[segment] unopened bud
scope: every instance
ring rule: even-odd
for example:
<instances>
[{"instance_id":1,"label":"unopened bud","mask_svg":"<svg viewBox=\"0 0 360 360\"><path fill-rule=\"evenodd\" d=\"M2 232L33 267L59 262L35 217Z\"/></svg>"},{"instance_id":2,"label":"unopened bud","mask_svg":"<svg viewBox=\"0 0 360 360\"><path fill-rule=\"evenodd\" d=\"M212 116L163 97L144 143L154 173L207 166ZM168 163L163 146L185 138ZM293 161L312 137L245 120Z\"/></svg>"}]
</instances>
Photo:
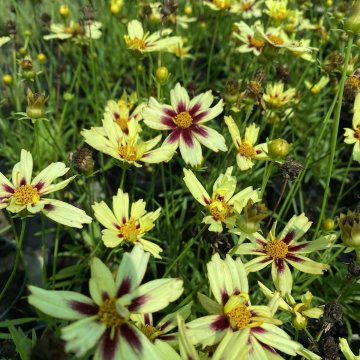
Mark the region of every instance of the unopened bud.
<instances>
[{"instance_id":1,"label":"unopened bud","mask_svg":"<svg viewBox=\"0 0 360 360\"><path fill-rule=\"evenodd\" d=\"M331 218L327 218L323 221L322 226L323 230L328 232L333 230L335 227L335 221Z\"/></svg>"},{"instance_id":2,"label":"unopened bud","mask_svg":"<svg viewBox=\"0 0 360 360\"><path fill-rule=\"evenodd\" d=\"M41 93L33 93L28 87L27 94L27 99L28 105L26 109L26 113L28 117L35 120L44 117L45 113L45 102L47 101L48 97L46 97L45 92Z\"/></svg>"},{"instance_id":3,"label":"unopened bud","mask_svg":"<svg viewBox=\"0 0 360 360\"><path fill-rule=\"evenodd\" d=\"M3 76L3 81L4 85L9 86L11 86L13 82L13 78L10 74L6 74L4 75Z\"/></svg>"},{"instance_id":4,"label":"unopened bud","mask_svg":"<svg viewBox=\"0 0 360 360\"><path fill-rule=\"evenodd\" d=\"M188 16L190 16L192 13L192 7L190 5L186 5L184 9L184 13Z\"/></svg>"},{"instance_id":5,"label":"unopened bud","mask_svg":"<svg viewBox=\"0 0 360 360\"><path fill-rule=\"evenodd\" d=\"M64 18L68 17L68 16L70 13L70 9L68 5L64 4L60 6L58 12L59 10L59 14Z\"/></svg>"},{"instance_id":6,"label":"unopened bud","mask_svg":"<svg viewBox=\"0 0 360 360\"><path fill-rule=\"evenodd\" d=\"M353 247L356 248L360 248L360 211L355 211L353 212L349 210L346 215L341 212L338 222L341 232L341 238L345 246Z\"/></svg>"},{"instance_id":7,"label":"unopened bud","mask_svg":"<svg viewBox=\"0 0 360 360\"><path fill-rule=\"evenodd\" d=\"M345 21L344 26L345 30L349 33L356 34L360 34L360 0L357 0L353 6L350 12L351 16Z\"/></svg>"},{"instance_id":8,"label":"unopened bud","mask_svg":"<svg viewBox=\"0 0 360 360\"><path fill-rule=\"evenodd\" d=\"M162 66L162 67L157 68L155 73L157 81L162 85L164 85L167 81L169 77L169 72L167 68Z\"/></svg>"},{"instance_id":9,"label":"unopened bud","mask_svg":"<svg viewBox=\"0 0 360 360\"><path fill-rule=\"evenodd\" d=\"M242 231L246 233L251 234L259 230L261 221L268 216L268 211L266 205L262 203L255 203L250 199L245 207L244 206L243 214L237 218L236 223L237 227Z\"/></svg>"},{"instance_id":10,"label":"unopened bud","mask_svg":"<svg viewBox=\"0 0 360 360\"><path fill-rule=\"evenodd\" d=\"M38 60L40 64L44 64L46 62L47 58L45 54L43 53L39 53L37 56L37 60Z\"/></svg>"},{"instance_id":11,"label":"unopened bud","mask_svg":"<svg viewBox=\"0 0 360 360\"><path fill-rule=\"evenodd\" d=\"M268 151L269 155L272 159L282 159L286 157L288 155L289 151L289 143L285 140L280 138L271 141L268 147Z\"/></svg>"}]
</instances>

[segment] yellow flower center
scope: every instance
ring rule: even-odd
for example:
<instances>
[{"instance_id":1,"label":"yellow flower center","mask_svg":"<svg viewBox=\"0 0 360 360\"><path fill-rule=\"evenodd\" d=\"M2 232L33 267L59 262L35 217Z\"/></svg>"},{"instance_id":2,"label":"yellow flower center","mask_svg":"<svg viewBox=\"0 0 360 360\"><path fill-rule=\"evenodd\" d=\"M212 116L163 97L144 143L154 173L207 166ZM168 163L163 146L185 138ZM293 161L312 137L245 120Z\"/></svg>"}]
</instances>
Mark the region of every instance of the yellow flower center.
<instances>
[{"instance_id":1,"label":"yellow flower center","mask_svg":"<svg viewBox=\"0 0 360 360\"><path fill-rule=\"evenodd\" d=\"M137 234L138 235L140 231L140 227L138 228L136 223L134 220L130 220L120 227L120 232L126 240L130 242L134 242L137 238Z\"/></svg>"},{"instance_id":2,"label":"yellow flower center","mask_svg":"<svg viewBox=\"0 0 360 360\"><path fill-rule=\"evenodd\" d=\"M229 0L214 0L213 2L216 7L222 10L231 8L231 1Z\"/></svg>"},{"instance_id":3,"label":"yellow flower center","mask_svg":"<svg viewBox=\"0 0 360 360\"><path fill-rule=\"evenodd\" d=\"M219 200L216 200L211 202L208 206L210 212L214 219L222 221L222 222L231 215L232 211L232 207L230 205L223 201Z\"/></svg>"},{"instance_id":4,"label":"yellow flower center","mask_svg":"<svg viewBox=\"0 0 360 360\"><path fill-rule=\"evenodd\" d=\"M346 84L346 85L350 87L355 89L359 89L360 87L360 79L358 79L358 78L354 76L351 76L347 79Z\"/></svg>"},{"instance_id":5,"label":"yellow flower center","mask_svg":"<svg viewBox=\"0 0 360 360\"><path fill-rule=\"evenodd\" d=\"M252 315L250 311L246 305L239 305L239 306L233 309L226 314L233 329L237 329L237 330L245 327L249 325Z\"/></svg>"},{"instance_id":6,"label":"yellow flower center","mask_svg":"<svg viewBox=\"0 0 360 360\"><path fill-rule=\"evenodd\" d=\"M251 37L250 41L250 45L254 46L256 48L260 48L264 47L265 44L264 41L256 39L257 38Z\"/></svg>"},{"instance_id":7,"label":"yellow flower center","mask_svg":"<svg viewBox=\"0 0 360 360\"><path fill-rule=\"evenodd\" d=\"M276 45L283 45L284 43L284 42L281 38L281 37L274 35L269 35L267 36L270 41Z\"/></svg>"},{"instance_id":8,"label":"yellow flower center","mask_svg":"<svg viewBox=\"0 0 360 360\"><path fill-rule=\"evenodd\" d=\"M121 145L118 149L119 156L126 160L131 161L135 161L137 158L137 154L136 149L134 146L128 145Z\"/></svg>"},{"instance_id":9,"label":"yellow flower center","mask_svg":"<svg viewBox=\"0 0 360 360\"><path fill-rule=\"evenodd\" d=\"M264 247L266 254L274 259L281 259L285 258L288 252L288 247L286 243L285 243L281 240L275 240L268 242Z\"/></svg>"},{"instance_id":10,"label":"yellow flower center","mask_svg":"<svg viewBox=\"0 0 360 360\"><path fill-rule=\"evenodd\" d=\"M253 4L250 2L244 1L246 2L242 2L240 5L241 10L246 11L250 10L252 8Z\"/></svg>"},{"instance_id":11,"label":"yellow flower center","mask_svg":"<svg viewBox=\"0 0 360 360\"><path fill-rule=\"evenodd\" d=\"M249 86L250 91L254 94L256 95L260 95L260 94L262 90L261 84L257 83L259 82L254 81L250 81Z\"/></svg>"},{"instance_id":12,"label":"yellow flower center","mask_svg":"<svg viewBox=\"0 0 360 360\"><path fill-rule=\"evenodd\" d=\"M239 149L239 153L243 156L248 157L246 158L251 158L256 155L256 151L250 142L246 141L244 141L240 144Z\"/></svg>"},{"instance_id":13,"label":"yellow flower center","mask_svg":"<svg viewBox=\"0 0 360 360\"><path fill-rule=\"evenodd\" d=\"M28 184L24 185L22 185L14 190L14 195L17 204L22 205L35 204L39 201L40 197L36 188Z\"/></svg>"},{"instance_id":14,"label":"yellow flower center","mask_svg":"<svg viewBox=\"0 0 360 360\"><path fill-rule=\"evenodd\" d=\"M136 37L132 39L131 40L128 36L126 39L126 43L129 48L137 48L143 50L146 48L146 44L144 40Z\"/></svg>"},{"instance_id":15,"label":"yellow flower center","mask_svg":"<svg viewBox=\"0 0 360 360\"><path fill-rule=\"evenodd\" d=\"M120 127L122 131L124 131L128 129L128 118L125 118L120 116L120 117L115 120L115 121Z\"/></svg>"},{"instance_id":16,"label":"yellow flower center","mask_svg":"<svg viewBox=\"0 0 360 360\"><path fill-rule=\"evenodd\" d=\"M116 304L116 299L114 298L112 299L108 299L103 302L100 307L99 311L97 315L98 315L99 320L105 324L107 328L115 328L119 326L123 323L124 323L124 319L117 313L115 302Z\"/></svg>"},{"instance_id":17,"label":"yellow flower center","mask_svg":"<svg viewBox=\"0 0 360 360\"><path fill-rule=\"evenodd\" d=\"M287 9L285 8L281 8L283 9L278 9L272 13L272 17L276 20L284 20L287 16Z\"/></svg>"},{"instance_id":18,"label":"yellow flower center","mask_svg":"<svg viewBox=\"0 0 360 360\"><path fill-rule=\"evenodd\" d=\"M187 112L181 112L174 117L173 120L176 125L181 128L187 128L191 126L193 122L193 119L191 115Z\"/></svg>"},{"instance_id":19,"label":"yellow flower center","mask_svg":"<svg viewBox=\"0 0 360 360\"><path fill-rule=\"evenodd\" d=\"M158 336L162 334L162 332L155 327L150 325L142 325L141 330L144 335L145 333L145 335L148 339L152 341L156 339Z\"/></svg>"}]
</instances>

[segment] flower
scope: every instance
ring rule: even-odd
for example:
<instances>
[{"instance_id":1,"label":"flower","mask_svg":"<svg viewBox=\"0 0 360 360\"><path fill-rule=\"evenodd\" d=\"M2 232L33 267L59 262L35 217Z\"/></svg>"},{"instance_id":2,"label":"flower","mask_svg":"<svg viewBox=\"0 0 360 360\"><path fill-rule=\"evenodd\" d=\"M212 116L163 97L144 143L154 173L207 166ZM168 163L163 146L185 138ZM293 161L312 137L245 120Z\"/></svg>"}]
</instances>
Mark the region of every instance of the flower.
<instances>
[{"instance_id":1,"label":"flower","mask_svg":"<svg viewBox=\"0 0 360 360\"><path fill-rule=\"evenodd\" d=\"M232 6L233 0L207 0L203 1L203 4L208 6L211 9L216 11L229 10L230 10Z\"/></svg>"},{"instance_id":2,"label":"flower","mask_svg":"<svg viewBox=\"0 0 360 360\"><path fill-rule=\"evenodd\" d=\"M308 318L317 319L321 317L324 312L324 308L315 307L311 307L311 303L313 299L312 293L308 291L303 295L301 297L301 303L296 303L293 297L289 294L286 295L285 300L281 299L279 303L279 308L287 312L289 312L293 315L292 322L293 326L298 330L301 330L307 327ZM262 292L266 297L270 301L277 295L269 289L263 284L258 280L258 284Z\"/></svg>"},{"instance_id":3,"label":"flower","mask_svg":"<svg viewBox=\"0 0 360 360\"><path fill-rule=\"evenodd\" d=\"M260 38L255 36L255 30L249 27L249 25L243 21L234 24L234 28L235 27L237 31L233 32L233 35L242 42L245 43L236 49L237 51L242 53L249 52L253 52L254 55L258 56L262 51L265 45L265 41ZM254 24L260 24L259 22Z\"/></svg>"},{"instance_id":4,"label":"flower","mask_svg":"<svg viewBox=\"0 0 360 360\"><path fill-rule=\"evenodd\" d=\"M306 80L305 83L306 88L313 94L319 94L324 87L329 83L330 79L328 76L322 76L318 82L314 84L309 81Z\"/></svg>"},{"instance_id":5,"label":"flower","mask_svg":"<svg viewBox=\"0 0 360 360\"><path fill-rule=\"evenodd\" d=\"M254 146L256 142L258 137L259 129L254 123L247 127L245 131L245 136L242 140L241 138L239 130L232 116L225 116L224 118L235 146L238 152L236 156L237 163L240 170L244 171L252 168L254 164L252 160L254 159L259 160L267 160L268 156L266 155L267 151L267 144L265 143L259 144Z\"/></svg>"},{"instance_id":6,"label":"flower","mask_svg":"<svg viewBox=\"0 0 360 360\"><path fill-rule=\"evenodd\" d=\"M213 186L213 191L211 197L207 192L191 170L184 169L184 180L186 185L196 200L201 204L207 208L211 215L205 216L202 222L210 225L208 230L216 232L222 232L223 228L222 222L229 228L234 227L236 217L236 213L240 214L242 210L246 205L250 199L255 202L260 200L258 192L251 186L246 188L234 195L236 187L236 178L231 175L233 167L229 167L224 174L220 174Z\"/></svg>"},{"instance_id":7,"label":"flower","mask_svg":"<svg viewBox=\"0 0 360 360\"><path fill-rule=\"evenodd\" d=\"M71 38L74 42L84 44L90 39L94 39L95 40L100 38L102 34L100 28L101 30L102 24L99 22L93 22L89 24L84 25L71 21L68 26L64 24L58 23L51 24L50 31L53 33L44 36L45 40L57 39L62 40L70 39Z\"/></svg>"},{"instance_id":8,"label":"flower","mask_svg":"<svg viewBox=\"0 0 360 360\"><path fill-rule=\"evenodd\" d=\"M355 355L350 348L348 343L346 339L344 338L340 338L339 341L340 349L347 360L360 360L360 350L358 356Z\"/></svg>"},{"instance_id":9,"label":"flower","mask_svg":"<svg viewBox=\"0 0 360 360\"><path fill-rule=\"evenodd\" d=\"M19 213L24 210L31 214L35 214L41 212L49 218L61 224L72 227L81 228L83 223L91 223L92 219L82 210L72 205L55 199L45 198L43 196L62 189L68 185L76 176L73 176L56 184L51 184L55 179L66 174L69 169L61 162L52 163L44 169L31 181L33 166L33 159L31 153L23 149L21 152L20 162L15 165L12 172L12 183L0 172L0 209L6 209L13 213Z\"/></svg>"},{"instance_id":10,"label":"flower","mask_svg":"<svg viewBox=\"0 0 360 360\"><path fill-rule=\"evenodd\" d=\"M263 11L268 15L268 16L277 21L282 21L286 19L289 15L289 11L287 7L288 0L266 0L265 3L266 7L268 8Z\"/></svg>"},{"instance_id":11,"label":"flower","mask_svg":"<svg viewBox=\"0 0 360 360\"><path fill-rule=\"evenodd\" d=\"M276 237L275 232L276 224L273 226L266 239L258 232L253 235L256 240L255 244L251 243L241 244L235 253L240 254L250 254L257 257L245 264L247 272L256 272L266 267L267 265L272 264L272 278L276 288L283 296L287 293L291 293L292 287L292 275L288 265L289 264L300 271L312 274L323 274L323 271L329 268L328 264L319 263L301 255L323 249L329 246L333 235L324 236L310 242L306 241L298 242L309 229L312 224L304 214L303 214L293 216L289 221L281 233Z\"/></svg>"},{"instance_id":12,"label":"flower","mask_svg":"<svg viewBox=\"0 0 360 360\"><path fill-rule=\"evenodd\" d=\"M77 357L83 356L91 349L96 347L94 359L105 360L138 359L147 357L155 360L159 359L156 350L147 337L132 324L130 320L131 314L140 314L156 312L164 308L170 303L179 298L183 291L182 280L173 278L153 280L142 285L140 284L145 274L149 255L136 245L130 253L125 253L118 269L115 281L109 268L98 258L93 258L91 262L91 276L89 284L90 297L71 291L54 291L46 290L33 286L28 286L31 293L28 299L29 303L47 315L66 320L77 320L73 323L61 329L61 337L66 343L65 347L67 352L74 352Z\"/></svg>"},{"instance_id":13,"label":"flower","mask_svg":"<svg viewBox=\"0 0 360 360\"><path fill-rule=\"evenodd\" d=\"M171 105L160 105L155 98L151 97L148 106L144 109L143 114L145 124L154 129L161 130L170 130L171 132L164 142L164 144L170 145L175 149L179 148L185 163L194 166L201 164L202 156L201 144L216 152L220 150L225 152L227 149L224 137L216 131L204 125L207 122L213 119L223 111L223 101L221 100L211 108L214 98L211 91L202 93L190 100L186 89L178 83L170 93L171 101Z\"/></svg>"},{"instance_id":14,"label":"flower","mask_svg":"<svg viewBox=\"0 0 360 360\"><path fill-rule=\"evenodd\" d=\"M26 114L32 121L43 118L45 114L45 102L46 102L48 98L45 93L46 92L38 93L33 93L29 87L27 90L27 102L28 104L26 110Z\"/></svg>"},{"instance_id":15,"label":"flower","mask_svg":"<svg viewBox=\"0 0 360 360\"><path fill-rule=\"evenodd\" d=\"M345 246L352 247L360 250L360 211L356 209L353 213L350 209L346 214L341 213L339 217L338 222L341 232L341 238Z\"/></svg>"},{"instance_id":16,"label":"flower","mask_svg":"<svg viewBox=\"0 0 360 360\"><path fill-rule=\"evenodd\" d=\"M150 35L149 31L145 34L141 23L137 20L133 20L128 23L127 30L128 28L128 34L124 35L124 39L127 46L129 50L135 51L141 54L148 52L161 51L168 51L168 48L178 45L181 41L181 37L177 36L165 37L173 31L170 29L165 29L161 31L158 31Z\"/></svg>"},{"instance_id":17,"label":"flower","mask_svg":"<svg viewBox=\"0 0 360 360\"><path fill-rule=\"evenodd\" d=\"M3 36L1 37L0 38L0 47L1 47L11 40L12 39L8 36Z\"/></svg>"},{"instance_id":18,"label":"flower","mask_svg":"<svg viewBox=\"0 0 360 360\"><path fill-rule=\"evenodd\" d=\"M141 130L139 123L135 118L131 118L127 123L127 129L122 130L120 126L113 120L113 116L108 113L104 115L103 123L103 127L93 127L89 130L85 128L80 134L85 138L85 142L97 150L109 155L122 162L140 167L139 161L150 163L158 163L164 161L169 161L172 157L175 151L172 146L165 146L152 150L161 139L161 134L155 138L145 142L141 139L139 134Z\"/></svg>"},{"instance_id":19,"label":"flower","mask_svg":"<svg viewBox=\"0 0 360 360\"><path fill-rule=\"evenodd\" d=\"M235 12L241 14L242 18L247 19L249 19L253 17L261 17L262 13L262 9L260 8L262 4L262 1L256 0L241 0L234 4L234 5L231 12Z\"/></svg>"},{"instance_id":20,"label":"flower","mask_svg":"<svg viewBox=\"0 0 360 360\"><path fill-rule=\"evenodd\" d=\"M294 100L296 94L296 90L293 88L287 89L289 90L284 91L284 85L281 81L273 84L268 84L266 87L266 91L263 95L263 98L267 105L272 109L280 109L284 107Z\"/></svg>"},{"instance_id":21,"label":"flower","mask_svg":"<svg viewBox=\"0 0 360 360\"><path fill-rule=\"evenodd\" d=\"M143 238L143 236L155 226L154 223L159 216L161 210L159 207L156 211L147 213L145 209L146 203L141 199L132 204L130 208L130 217L129 214L129 195L119 188L117 195L113 197L113 210L111 210L105 202L96 203L92 206L96 219L106 228L102 232L102 239L106 247L115 247L124 242L135 245L138 244L144 248L144 250L150 252L155 258L162 258L158 255L162 250L159 246Z\"/></svg>"},{"instance_id":22,"label":"flower","mask_svg":"<svg viewBox=\"0 0 360 360\"><path fill-rule=\"evenodd\" d=\"M360 93L356 95L354 106L354 113L352 121L352 125L353 129L348 128L344 128L345 132L344 136L345 136L344 142L347 144L354 144L352 155L354 160L358 162L360 162Z\"/></svg>"},{"instance_id":23,"label":"flower","mask_svg":"<svg viewBox=\"0 0 360 360\"><path fill-rule=\"evenodd\" d=\"M204 347L219 344L218 347L223 347L222 341L226 338L238 335L237 348L247 350L240 359L267 359L278 358L277 350L293 356L303 349L302 345L290 339L289 335L278 327L282 322L273 316L276 310L275 302L271 302L268 306L261 306L251 305L248 294L249 288L244 266L238 257L235 261L227 254L225 260L221 260L219 254L215 254L207 265L210 288L216 302L201 293L198 298L204 307L212 315L201 317L186 324L189 336L194 344L200 344Z\"/></svg>"}]
</instances>

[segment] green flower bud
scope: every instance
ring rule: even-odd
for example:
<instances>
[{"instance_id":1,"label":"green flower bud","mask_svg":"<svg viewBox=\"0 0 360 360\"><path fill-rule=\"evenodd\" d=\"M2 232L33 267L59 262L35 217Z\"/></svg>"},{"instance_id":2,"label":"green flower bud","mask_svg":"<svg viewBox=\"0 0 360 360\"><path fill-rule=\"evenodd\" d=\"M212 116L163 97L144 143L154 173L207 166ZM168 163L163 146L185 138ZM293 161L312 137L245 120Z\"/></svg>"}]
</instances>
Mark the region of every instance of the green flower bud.
<instances>
[{"instance_id":1,"label":"green flower bud","mask_svg":"<svg viewBox=\"0 0 360 360\"><path fill-rule=\"evenodd\" d=\"M323 221L322 226L322 228L323 230L328 232L333 230L335 227L335 221L331 218L327 218Z\"/></svg>"},{"instance_id":2,"label":"green flower bud","mask_svg":"<svg viewBox=\"0 0 360 360\"><path fill-rule=\"evenodd\" d=\"M9 86L11 86L13 82L13 78L10 74L6 74L4 75L3 76L3 81L4 85Z\"/></svg>"},{"instance_id":3,"label":"green flower bud","mask_svg":"<svg viewBox=\"0 0 360 360\"><path fill-rule=\"evenodd\" d=\"M268 151L269 155L272 159L282 159L286 157L288 155L289 151L289 144L286 140L282 139L279 138L271 141L268 147Z\"/></svg>"},{"instance_id":4,"label":"green flower bud","mask_svg":"<svg viewBox=\"0 0 360 360\"><path fill-rule=\"evenodd\" d=\"M353 212L349 210L346 215L341 212L338 222L341 232L341 238L345 246L353 247L360 249L360 211L355 211Z\"/></svg>"},{"instance_id":5,"label":"green flower bud","mask_svg":"<svg viewBox=\"0 0 360 360\"><path fill-rule=\"evenodd\" d=\"M156 73L155 73L157 81L160 83L158 84L164 85L168 80L169 76L169 72L167 68L163 66L162 67L158 67L156 70Z\"/></svg>"},{"instance_id":6,"label":"green flower bud","mask_svg":"<svg viewBox=\"0 0 360 360\"><path fill-rule=\"evenodd\" d=\"M33 93L28 87L27 94L27 99L28 105L26 109L26 113L28 117L35 120L44 117L45 113L45 102L47 101L48 97L46 97L45 92L41 93Z\"/></svg>"},{"instance_id":7,"label":"green flower bud","mask_svg":"<svg viewBox=\"0 0 360 360\"><path fill-rule=\"evenodd\" d=\"M360 34L360 0L357 0L353 6L350 12L351 16L345 21L344 26L345 30L349 33L358 34Z\"/></svg>"},{"instance_id":8,"label":"green flower bud","mask_svg":"<svg viewBox=\"0 0 360 360\"><path fill-rule=\"evenodd\" d=\"M242 231L248 234L250 234L258 231L260 227L260 224L263 219L268 216L268 211L266 205L262 203L255 203L250 199L244 209L243 214L238 217L236 221L236 226Z\"/></svg>"}]
</instances>

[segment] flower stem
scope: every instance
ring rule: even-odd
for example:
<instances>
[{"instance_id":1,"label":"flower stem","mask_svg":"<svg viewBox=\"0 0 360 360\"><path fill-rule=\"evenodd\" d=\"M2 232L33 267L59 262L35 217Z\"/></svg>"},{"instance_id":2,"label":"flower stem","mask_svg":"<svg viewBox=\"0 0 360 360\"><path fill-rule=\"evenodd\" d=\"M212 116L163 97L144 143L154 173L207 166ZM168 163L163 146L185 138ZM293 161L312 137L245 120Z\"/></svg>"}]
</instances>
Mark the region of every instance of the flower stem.
<instances>
[{"instance_id":1,"label":"flower stem","mask_svg":"<svg viewBox=\"0 0 360 360\"><path fill-rule=\"evenodd\" d=\"M26 225L26 218L23 218L21 224L21 230L20 235L18 238L16 235L17 245L17 250L16 254L15 261L12 271L5 285L0 294L0 302L6 293L16 273L20 258L21 258L22 254L22 244L24 237Z\"/></svg>"},{"instance_id":2,"label":"flower stem","mask_svg":"<svg viewBox=\"0 0 360 360\"><path fill-rule=\"evenodd\" d=\"M206 80L207 84L209 84L211 68L213 57L214 49L218 31L219 25L219 20L220 16L218 15L216 19L214 32L213 35L212 40L209 57L208 59L207 76Z\"/></svg>"},{"instance_id":3,"label":"flower stem","mask_svg":"<svg viewBox=\"0 0 360 360\"><path fill-rule=\"evenodd\" d=\"M57 263L58 250L59 246L59 240L60 224L57 225L55 240L54 249L53 259L52 276L52 288L54 291L55 287L55 279Z\"/></svg>"},{"instance_id":4,"label":"flower stem","mask_svg":"<svg viewBox=\"0 0 360 360\"><path fill-rule=\"evenodd\" d=\"M323 218L325 213L328 198L330 187L330 182L333 170L338 132L340 118L342 105L343 94L346 76L347 69L351 54L351 50L353 41L353 35L349 33L348 37L349 36L345 58L344 64L343 66L341 79L339 85L339 95L337 103L335 109L335 114L334 121L332 129L330 149L330 156L327 174L326 183L323 200L320 215L318 219L317 226L315 231L314 238L316 238L318 232Z\"/></svg>"}]
</instances>

